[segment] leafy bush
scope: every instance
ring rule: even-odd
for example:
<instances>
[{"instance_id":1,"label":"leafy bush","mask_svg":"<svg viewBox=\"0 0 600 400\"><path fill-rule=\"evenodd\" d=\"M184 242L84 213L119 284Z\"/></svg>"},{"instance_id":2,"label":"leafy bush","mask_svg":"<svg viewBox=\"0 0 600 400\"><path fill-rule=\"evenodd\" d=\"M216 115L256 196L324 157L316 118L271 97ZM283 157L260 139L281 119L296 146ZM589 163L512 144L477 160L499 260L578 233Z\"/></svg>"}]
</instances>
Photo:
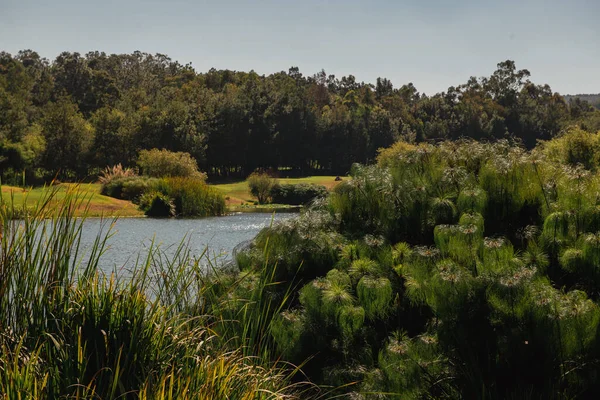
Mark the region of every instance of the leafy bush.
<instances>
[{"instance_id":1,"label":"leafy bush","mask_svg":"<svg viewBox=\"0 0 600 400\"><path fill-rule=\"evenodd\" d=\"M157 191L152 191L142 195L139 204L140 209L148 216L153 217L171 217L176 215L176 209L172 199L169 196Z\"/></svg>"},{"instance_id":2,"label":"leafy bush","mask_svg":"<svg viewBox=\"0 0 600 400\"><path fill-rule=\"evenodd\" d=\"M137 203L142 195L150 191L155 190L158 186L160 181L155 178L142 178L140 179L128 179L123 182L122 187L121 194L122 198L132 201L133 203Z\"/></svg>"},{"instance_id":3,"label":"leafy bush","mask_svg":"<svg viewBox=\"0 0 600 400\"><path fill-rule=\"evenodd\" d=\"M301 205L306 204L318 197L323 197L327 195L327 191L325 187L321 185L300 183L302 184L275 184L270 191L271 201L277 204L282 204Z\"/></svg>"},{"instance_id":4,"label":"leafy bush","mask_svg":"<svg viewBox=\"0 0 600 400\"><path fill-rule=\"evenodd\" d=\"M173 199L176 215L188 217L200 217L222 215L226 212L226 204L223 194L216 189L209 186L205 183L203 179L178 177L161 179L159 190L166 195Z\"/></svg>"},{"instance_id":5,"label":"leafy bush","mask_svg":"<svg viewBox=\"0 0 600 400\"><path fill-rule=\"evenodd\" d=\"M383 167L388 167L392 166L396 163L398 159L407 153L414 151L417 147L415 145L401 141L398 141L388 148L383 149L378 149L378 153L377 160L378 164Z\"/></svg>"},{"instance_id":6,"label":"leafy bush","mask_svg":"<svg viewBox=\"0 0 600 400\"><path fill-rule=\"evenodd\" d=\"M277 181L271 177L267 173L261 172L253 172L247 179L251 194L257 198L260 204L264 204L268 202L271 195L271 192Z\"/></svg>"},{"instance_id":7,"label":"leafy bush","mask_svg":"<svg viewBox=\"0 0 600 400\"><path fill-rule=\"evenodd\" d=\"M574 158L581 161L586 152L572 150L563 154L572 156L545 159L505 140L494 144L467 142L412 146L398 145L381 166L353 166L350 179L337 186L325 204L318 203L294 223L287 222L261 232L255 241L257 247L239 259L244 270L256 268L267 259L277 262L276 279L297 285L289 306L277 315L270 332L280 351L290 362L301 362L311 357L302 370L316 382L336 386L362 380L357 398L366 393L390 393L380 398L523 398L532 392L551 399L594 394L600 388L590 377L599 373L600 347L596 334L600 328L600 274L597 267L600 262L600 180L582 165L572 166ZM327 224L316 223L326 215L329 219ZM563 368L573 364L567 377Z\"/></svg>"},{"instance_id":8,"label":"leafy bush","mask_svg":"<svg viewBox=\"0 0 600 400\"><path fill-rule=\"evenodd\" d=\"M574 166L581 163L586 169L593 170L597 169L600 158L600 135L587 132L578 128L571 128L565 134L558 138L548 142L543 143L541 150L546 158L553 161Z\"/></svg>"},{"instance_id":9,"label":"leafy bush","mask_svg":"<svg viewBox=\"0 0 600 400\"><path fill-rule=\"evenodd\" d=\"M189 153L183 152L172 152L165 149L153 149L149 150L140 150L137 163L144 175L161 178L162 177L186 177L204 181L206 180L206 174L200 172L196 161Z\"/></svg>"},{"instance_id":10,"label":"leafy bush","mask_svg":"<svg viewBox=\"0 0 600 400\"><path fill-rule=\"evenodd\" d=\"M127 177L112 179L103 184L101 188L101 193L104 195L120 199L129 200L135 203L138 203L140 198L143 194L157 189L161 180L156 178L152 178L136 176L130 176L132 177Z\"/></svg>"},{"instance_id":11,"label":"leafy bush","mask_svg":"<svg viewBox=\"0 0 600 400\"><path fill-rule=\"evenodd\" d=\"M102 186L101 193L112 197L129 200L139 204L141 210L152 216L173 216L200 217L222 215L227 211L223 195L217 190L207 185L203 179L195 178L174 177L161 179L145 177L131 177L127 178L115 179Z\"/></svg>"}]
</instances>

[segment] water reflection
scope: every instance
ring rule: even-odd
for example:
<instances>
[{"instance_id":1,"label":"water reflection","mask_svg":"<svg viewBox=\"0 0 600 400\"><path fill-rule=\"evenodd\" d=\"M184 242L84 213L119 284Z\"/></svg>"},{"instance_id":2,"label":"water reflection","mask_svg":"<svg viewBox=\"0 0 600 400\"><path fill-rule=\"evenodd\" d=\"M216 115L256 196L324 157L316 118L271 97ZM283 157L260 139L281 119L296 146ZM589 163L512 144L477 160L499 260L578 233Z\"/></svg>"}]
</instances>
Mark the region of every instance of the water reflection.
<instances>
[{"instance_id":1,"label":"water reflection","mask_svg":"<svg viewBox=\"0 0 600 400\"><path fill-rule=\"evenodd\" d=\"M106 272L130 268L135 264L136 259L145 260L152 242L170 258L176 253L178 247L184 240L187 244L192 256L197 257L208 255L210 259L222 263L230 258L233 250L239 243L252 239L263 228L269 226L272 222L291 218L297 215L292 213L277 213L273 215L264 213L240 213L227 216L198 219L161 219L139 218L125 218L117 220L111 231L113 235L107 240L108 247L102 258L100 267ZM88 219L84 224L81 241L81 249L88 252L99 232L107 232L110 221L103 221L99 219Z\"/></svg>"}]
</instances>

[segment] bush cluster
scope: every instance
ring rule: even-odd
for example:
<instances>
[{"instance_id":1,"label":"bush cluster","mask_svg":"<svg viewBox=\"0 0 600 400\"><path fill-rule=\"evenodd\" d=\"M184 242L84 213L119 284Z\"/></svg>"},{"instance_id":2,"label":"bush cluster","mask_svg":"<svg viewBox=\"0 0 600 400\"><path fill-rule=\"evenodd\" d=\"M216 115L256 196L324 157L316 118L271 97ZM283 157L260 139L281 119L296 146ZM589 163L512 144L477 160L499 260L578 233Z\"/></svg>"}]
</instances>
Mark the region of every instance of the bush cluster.
<instances>
[{"instance_id":1,"label":"bush cluster","mask_svg":"<svg viewBox=\"0 0 600 400\"><path fill-rule=\"evenodd\" d=\"M266 173L259 171L255 171L247 177L248 184L251 194L257 198L259 204L263 204L267 203L270 199L272 190L276 184L276 180Z\"/></svg>"},{"instance_id":2,"label":"bush cluster","mask_svg":"<svg viewBox=\"0 0 600 400\"><path fill-rule=\"evenodd\" d=\"M180 177L174 177L161 180L159 187L160 192L172 199L175 209L176 215L188 217L202 217L218 215L223 215L226 211L226 207L224 197L218 190L211 187L205 183L203 179Z\"/></svg>"},{"instance_id":3,"label":"bush cluster","mask_svg":"<svg viewBox=\"0 0 600 400\"><path fill-rule=\"evenodd\" d=\"M320 197L324 197L327 195L327 191L325 187L321 185L300 183L302 184L276 184L271 188L270 195L272 203L279 204L302 205L307 204L313 200Z\"/></svg>"},{"instance_id":4,"label":"bush cluster","mask_svg":"<svg viewBox=\"0 0 600 400\"><path fill-rule=\"evenodd\" d=\"M565 398L593 396L600 388L594 376L600 373L600 305L600 233L600 181L595 172L599 163L581 151L582 143L592 143L595 135L577 133L528 151L508 141L486 144L467 141L416 145L399 144L381 154L379 165L352 167L351 178L338 185L327 201L318 203L297 219L266 229L255 239L254 247L237 256L242 273L266 274L285 284L268 290L268 296L288 299L283 309L275 313L269 327L270 338L285 361L304 363L303 372L314 382L333 386L349 397L369 399L396 398L529 398Z\"/></svg>"},{"instance_id":5,"label":"bush cluster","mask_svg":"<svg viewBox=\"0 0 600 400\"><path fill-rule=\"evenodd\" d=\"M206 175L198 171L196 161L187 153L175 153L164 150L153 149L140 152L139 166L146 175L138 176L130 170L123 169L120 165L110 168L106 168L100 178L102 184L101 193L105 195L134 202L149 216L160 217L180 216L187 217L201 217L225 214L226 209L225 201L221 193L206 184Z\"/></svg>"},{"instance_id":6,"label":"bush cluster","mask_svg":"<svg viewBox=\"0 0 600 400\"><path fill-rule=\"evenodd\" d=\"M140 199L144 194L157 189L159 185L160 179L140 176L134 176L130 177L118 178L103 184L101 188L101 194L112 197L131 201L138 205Z\"/></svg>"},{"instance_id":7,"label":"bush cluster","mask_svg":"<svg viewBox=\"0 0 600 400\"><path fill-rule=\"evenodd\" d=\"M187 177L202 180L206 180L206 174L200 172L196 161L189 153L183 152L174 152L164 149L160 150L155 148L150 150L140 150L137 164L144 175L155 177Z\"/></svg>"}]
</instances>

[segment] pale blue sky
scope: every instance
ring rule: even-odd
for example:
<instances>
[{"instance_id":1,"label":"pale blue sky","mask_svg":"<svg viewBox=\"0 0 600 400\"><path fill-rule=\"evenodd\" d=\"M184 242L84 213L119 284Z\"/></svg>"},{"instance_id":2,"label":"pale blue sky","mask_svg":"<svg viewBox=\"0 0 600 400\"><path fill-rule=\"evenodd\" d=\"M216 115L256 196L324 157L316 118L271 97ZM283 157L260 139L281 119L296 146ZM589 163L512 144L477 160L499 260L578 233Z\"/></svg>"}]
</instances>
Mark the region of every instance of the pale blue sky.
<instances>
[{"instance_id":1,"label":"pale blue sky","mask_svg":"<svg viewBox=\"0 0 600 400\"><path fill-rule=\"evenodd\" d=\"M490 75L498 62L508 59L515 60L518 68L530 69L535 83L549 83L554 90L565 93L600 93L600 0L494 0L444 0L403 1L312 0L298 1L276 0L171 1L145 0L0 0L0 49L14 54L21 49L32 49L52 60L62 51L128 53L136 50L166 54L184 64L190 62L198 72L212 68L242 70L267 74L298 66L304 75L311 75L323 69L339 77L352 73L359 81L374 82L378 76L390 78L396 87L412 81L420 92L432 94L464 82L471 76Z\"/></svg>"}]
</instances>

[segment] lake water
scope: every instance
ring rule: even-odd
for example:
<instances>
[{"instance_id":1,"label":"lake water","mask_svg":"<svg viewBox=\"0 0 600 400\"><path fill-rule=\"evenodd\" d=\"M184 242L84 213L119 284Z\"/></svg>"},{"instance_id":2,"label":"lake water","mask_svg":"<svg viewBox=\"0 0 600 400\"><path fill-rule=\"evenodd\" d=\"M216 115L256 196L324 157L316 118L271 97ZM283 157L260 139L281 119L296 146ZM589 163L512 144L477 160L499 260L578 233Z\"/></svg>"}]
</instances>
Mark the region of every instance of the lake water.
<instances>
[{"instance_id":1,"label":"lake water","mask_svg":"<svg viewBox=\"0 0 600 400\"><path fill-rule=\"evenodd\" d=\"M171 257L175 254L178 247L183 241L188 244L192 257L207 256L221 264L231 259L232 251L238 244L253 239L261 229L268 226L273 222L294 217L298 214L281 212L275 214L265 213L240 213L226 216L197 219L163 219L141 218L124 218L117 220L112 230L113 234L108 240L108 248L102 258L101 268L107 272L124 268L130 268L135 264L137 256L143 262L153 241L166 256ZM99 232L106 232L109 227L109 222L98 219L89 219L84 222L81 247L85 251L91 247Z\"/></svg>"}]
</instances>

